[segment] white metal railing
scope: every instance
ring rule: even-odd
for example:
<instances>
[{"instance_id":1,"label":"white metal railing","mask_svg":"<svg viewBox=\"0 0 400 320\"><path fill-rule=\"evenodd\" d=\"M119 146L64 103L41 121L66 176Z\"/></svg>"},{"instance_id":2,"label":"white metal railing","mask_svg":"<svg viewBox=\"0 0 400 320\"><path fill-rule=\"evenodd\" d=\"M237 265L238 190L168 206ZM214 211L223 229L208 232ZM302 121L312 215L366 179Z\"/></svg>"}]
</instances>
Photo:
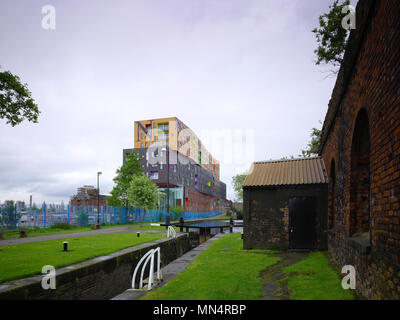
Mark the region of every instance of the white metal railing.
<instances>
[{"instance_id":1,"label":"white metal railing","mask_svg":"<svg viewBox=\"0 0 400 320\"><path fill-rule=\"evenodd\" d=\"M172 226L168 226L167 234L167 238L176 238L176 233L175 229Z\"/></svg>"},{"instance_id":2,"label":"white metal railing","mask_svg":"<svg viewBox=\"0 0 400 320\"><path fill-rule=\"evenodd\" d=\"M159 248L149 250L141 259L137 265L134 271L132 279L132 289L135 289L136 276L139 269L143 261L144 263L141 271L139 285L138 289L142 289L143 285L143 279L144 271L146 267L148 262L150 261L150 269L149 276L148 289L146 290L151 290L151 288L154 283L154 257L157 252L157 259L158 257L157 266L157 279L161 281L162 275L162 274L160 270L161 258L160 247L157 247Z\"/></svg>"}]
</instances>

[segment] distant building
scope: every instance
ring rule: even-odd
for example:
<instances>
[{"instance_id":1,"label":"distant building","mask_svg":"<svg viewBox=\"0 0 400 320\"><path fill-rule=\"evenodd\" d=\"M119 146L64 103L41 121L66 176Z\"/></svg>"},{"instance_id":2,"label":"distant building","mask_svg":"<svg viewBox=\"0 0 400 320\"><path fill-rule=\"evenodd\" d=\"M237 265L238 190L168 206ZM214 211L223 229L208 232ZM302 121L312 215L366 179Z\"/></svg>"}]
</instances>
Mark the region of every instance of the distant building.
<instances>
[{"instance_id":1,"label":"distant building","mask_svg":"<svg viewBox=\"0 0 400 320\"><path fill-rule=\"evenodd\" d=\"M98 190L94 186L88 185L86 185L77 189L77 194L72 196L71 199L71 205L85 205L96 206L98 205L102 206L106 206L107 204L106 195L101 195L100 194L98 198Z\"/></svg>"},{"instance_id":2,"label":"distant building","mask_svg":"<svg viewBox=\"0 0 400 320\"><path fill-rule=\"evenodd\" d=\"M169 149L169 206L181 206L185 211L198 212L204 212L222 210L226 197L226 185L220 179L220 164L207 150L195 134L182 122L174 117L140 121L136 121L134 127L134 149L140 156L143 172L165 193L167 192L168 176L168 169L166 153L166 146L168 141ZM159 207L164 209L167 205L165 196L164 202L159 202ZM133 149L124 149L123 154L125 163L125 155L130 153Z\"/></svg>"}]
</instances>

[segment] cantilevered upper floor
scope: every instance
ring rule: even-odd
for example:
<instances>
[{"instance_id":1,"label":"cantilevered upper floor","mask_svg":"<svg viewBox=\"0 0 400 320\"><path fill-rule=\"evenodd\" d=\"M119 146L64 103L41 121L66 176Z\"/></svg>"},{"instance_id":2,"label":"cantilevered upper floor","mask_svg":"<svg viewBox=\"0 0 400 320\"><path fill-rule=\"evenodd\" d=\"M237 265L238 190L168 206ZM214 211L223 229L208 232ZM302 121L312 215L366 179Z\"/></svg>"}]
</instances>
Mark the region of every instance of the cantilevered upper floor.
<instances>
[{"instance_id":1,"label":"cantilevered upper floor","mask_svg":"<svg viewBox=\"0 0 400 320\"><path fill-rule=\"evenodd\" d=\"M154 142L166 143L168 142L170 150L174 150L189 158L211 173L219 180L220 176L220 163L208 151L193 131L186 125L176 117L172 117L168 118L162 118L147 120L135 121L134 126L134 149L148 149Z\"/></svg>"}]
</instances>

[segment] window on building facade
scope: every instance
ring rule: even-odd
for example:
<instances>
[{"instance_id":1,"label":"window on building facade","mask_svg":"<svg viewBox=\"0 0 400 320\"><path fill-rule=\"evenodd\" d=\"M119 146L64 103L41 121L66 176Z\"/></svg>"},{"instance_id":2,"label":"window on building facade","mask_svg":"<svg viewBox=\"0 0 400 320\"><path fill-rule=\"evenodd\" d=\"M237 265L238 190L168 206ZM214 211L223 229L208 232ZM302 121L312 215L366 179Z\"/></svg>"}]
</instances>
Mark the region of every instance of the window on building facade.
<instances>
[{"instance_id":1,"label":"window on building facade","mask_svg":"<svg viewBox=\"0 0 400 320\"><path fill-rule=\"evenodd\" d=\"M153 180L157 180L159 179L158 172L156 171L151 171L150 174L150 178Z\"/></svg>"},{"instance_id":2,"label":"window on building facade","mask_svg":"<svg viewBox=\"0 0 400 320\"><path fill-rule=\"evenodd\" d=\"M168 123L159 123L158 126L158 136L159 140L166 140L168 136L169 131L169 127Z\"/></svg>"}]
</instances>

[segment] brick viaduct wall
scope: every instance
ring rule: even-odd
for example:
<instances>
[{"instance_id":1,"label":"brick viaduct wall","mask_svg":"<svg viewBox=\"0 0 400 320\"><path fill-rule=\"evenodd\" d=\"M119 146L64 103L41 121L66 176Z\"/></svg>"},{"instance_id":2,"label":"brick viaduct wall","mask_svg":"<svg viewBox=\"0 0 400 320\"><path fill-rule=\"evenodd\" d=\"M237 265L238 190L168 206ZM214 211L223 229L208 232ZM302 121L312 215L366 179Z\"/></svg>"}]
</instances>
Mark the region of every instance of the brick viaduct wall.
<instances>
[{"instance_id":1,"label":"brick viaduct wall","mask_svg":"<svg viewBox=\"0 0 400 320\"><path fill-rule=\"evenodd\" d=\"M197 241L198 237L194 239L190 239L188 234L181 234L175 239L161 239L122 250L111 254L107 256L99 257L73 265L61 268L56 270L56 289L51 289L45 290L41 288L42 275L12 281L0 284L0 300L9 300L44 299L48 300L59 299L64 300L75 299L73 300L84 299L90 300L99 299L110 299L130 288L134 270L141 257L151 249L160 247L161 253L161 268L181 256L192 248L191 241ZM157 262L157 256L154 260L155 266ZM146 270L144 275L148 275L148 270Z\"/></svg>"},{"instance_id":2,"label":"brick viaduct wall","mask_svg":"<svg viewBox=\"0 0 400 320\"><path fill-rule=\"evenodd\" d=\"M399 210L400 198L400 20L400 0L375 1L371 0L360 0L357 7L357 29L352 33L347 51L332 96L323 129L322 140L322 155L331 181L329 191L329 213L332 220L329 235L329 248L334 259L340 268L345 265L354 265L357 273L357 289L365 296L372 299L400 299L400 214Z\"/></svg>"}]
</instances>

